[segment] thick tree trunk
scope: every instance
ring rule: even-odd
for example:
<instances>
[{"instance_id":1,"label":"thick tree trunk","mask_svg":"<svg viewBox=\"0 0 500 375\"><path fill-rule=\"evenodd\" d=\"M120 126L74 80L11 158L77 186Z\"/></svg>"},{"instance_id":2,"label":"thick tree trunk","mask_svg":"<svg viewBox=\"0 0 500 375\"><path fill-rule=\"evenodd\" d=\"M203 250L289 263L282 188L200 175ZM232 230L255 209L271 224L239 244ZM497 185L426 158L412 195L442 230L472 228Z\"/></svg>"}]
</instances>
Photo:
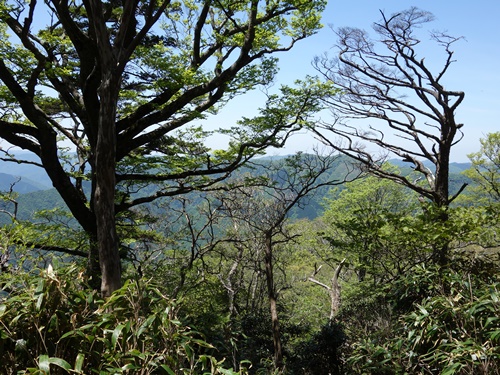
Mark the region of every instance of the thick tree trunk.
<instances>
[{"instance_id":1,"label":"thick tree trunk","mask_svg":"<svg viewBox=\"0 0 500 375\"><path fill-rule=\"evenodd\" d=\"M275 291L273 270L272 249L272 233L266 233L265 240L265 263L266 277L270 310L271 315L272 331L274 351L274 362L275 368L279 370L283 369L283 358L280 328L277 307L277 296Z\"/></svg>"},{"instance_id":2,"label":"thick tree trunk","mask_svg":"<svg viewBox=\"0 0 500 375\"><path fill-rule=\"evenodd\" d=\"M94 204L97 228L97 236L101 274L101 292L104 297L110 296L113 292L121 287L121 269L119 251L119 239L116 231L115 212L115 207L116 135L115 124L117 87L118 83L113 79L112 74L104 75L100 90L100 106L97 143L95 149L95 171L96 183Z\"/></svg>"}]
</instances>

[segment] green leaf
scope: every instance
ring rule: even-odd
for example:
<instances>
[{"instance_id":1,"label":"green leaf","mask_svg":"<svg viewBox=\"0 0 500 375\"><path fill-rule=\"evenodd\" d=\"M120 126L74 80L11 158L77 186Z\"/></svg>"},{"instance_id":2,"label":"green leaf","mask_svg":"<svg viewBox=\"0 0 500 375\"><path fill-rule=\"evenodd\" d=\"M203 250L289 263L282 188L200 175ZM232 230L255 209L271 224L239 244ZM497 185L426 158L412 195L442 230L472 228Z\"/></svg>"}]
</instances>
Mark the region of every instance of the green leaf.
<instances>
[{"instance_id":1,"label":"green leaf","mask_svg":"<svg viewBox=\"0 0 500 375\"><path fill-rule=\"evenodd\" d=\"M115 349L117 342L118 339L122 331L125 326L124 324L120 324L114 329L111 340L112 348Z\"/></svg>"},{"instance_id":2,"label":"green leaf","mask_svg":"<svg viewBox=\"0 0 500 375\"><path fill-rule=\"evenodd\" d=\"M35 295L38 295L36 306L36 311L40 311L43 301L44 294L43 291L45 283L43 279L40 279L37 287L35 291Z\"/></svg>"},{"instance_id":3,"label":"green leaf","mask_svg":"<svg viewBox=\"0 0 500 375\"><path fill-rule=\"evenodd\" d=\"M496 331L491 332L490 331L489 336L491 340L496 340L500 338L500 330L496 330Z\"/></svg>"},{"instance_id":4,"label":"green leaf","mask_svg":"<svg viewBox=\"0 0 500 375\"><path fill-rule=\"evenodd\" d=\"M485 323L484 328L485 329L489 327L492 323L497 322L500 318L498 317L488 317Z\"/></svg>"},{"instance_id":5,"label":"green leaf","mask_svg":"<svg viewBox=\"0 0 500 375\"><path fill-rule=\"evenodd\" d=\"M79 353L75 361L75 371L80 372L82 372L82 370L84 362L85 356L83 353Z\"/></svg>"},{"instance_id":6,"label":"green leaf","mask_svg":"<svg viewBox=\"0 0 500 375\"><path fill-rule=\"evenodd\" d=\"M38 360L38 364L39 370L44 371L42 372L50 373L50 367L49 356L47 355L40 355Z\"/></svg>"},{"instance_id":7,"label":"green leaf","mask_svg":"<svg viewBox=\"0 0 500 375\"><path fill-rule=\"evenodd\" d=\"M71 370L71 366L68 362L61 358L53 357L52 357L48 359L49 364L52 364L64 369L68 371Z\"/></svg>"},{"instance_id":8,"label":"green leaf","mask_svg":"<svg viewBox=\"0 0 500 375\"><path fill-rule=\"evenodd\" d=\"M225 369L221 368L220 370L219 368L219 372L224 375L237 375L238 373L233 371L233 369Z\"/></svg>"},{"instance_id":9,"label":"green leaf","mask_svg":"<svg viewBox=\"0 0 500 375\"><path fill-rule=\"evenodd\" d=\"M128 363L121 367L121 370L125 371L126 370L135 370L139 369L139 367L131 363Z\"/></svg>"},{"instance_id":10,"label":"green leaf","mask_svg":"<svg viewBox=\"0 0 500 375\"><path fill-rule=\"evenodd\" d=\"M160 367L166 371L169 375L176 375L174 371L172 371L172 369L166 365L161 365Z\"/></svg>"},{"instance_id":11,"label":"green leaf","mask_svg":"<svg viewBox=\"0 0 500 375\"><path fill-rule=\"evenodd\" d=\"M156 318L156 316L154 315L150 315L139 328L137 332L137 337L138 337L153 323Z\"/></svg>"},{"instance_id":12,"label":"green leaf","mask_svg":"<svg viewBox=\"0 0 500 375\"><path fill-rule=\"evenodd\" d=\"M441 374L442 375L452 375L456 373L463 365L459 363L453 363L445 368Z\"/></svg>"}]
</instances>

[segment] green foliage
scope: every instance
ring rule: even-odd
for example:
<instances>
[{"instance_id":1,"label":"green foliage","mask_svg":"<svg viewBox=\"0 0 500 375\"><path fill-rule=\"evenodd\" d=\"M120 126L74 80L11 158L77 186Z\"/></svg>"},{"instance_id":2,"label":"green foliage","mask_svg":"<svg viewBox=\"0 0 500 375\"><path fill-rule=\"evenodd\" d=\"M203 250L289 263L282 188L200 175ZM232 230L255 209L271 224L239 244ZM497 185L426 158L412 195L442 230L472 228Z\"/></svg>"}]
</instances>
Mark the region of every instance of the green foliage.
<instances>
[{"instance_id":1,"label":"green foliage","mask_svg":"<svg viewBox=\"0 0 500 375\"><path fill-rule=\"evenodd\" d=\"M391 181L370 177L366 177L347 184L344 189L333 191L330 197L326 202L325 214L323 218L326 228L322 236L329 241L331 246L330 252L337 258L347 258L360 281L368 277L380 281L390 279L401 273L405 272L414 264L427 258L429 242L422 235L426 232L425 223L429 222L420 208L414 194L402 186Z\"/></svg>"},{"instance_id":2,"label":"green foliage","mask_svg":"<svg viewBox=\"0 0 500 375\"><path fill-rule=\"evenodd\" d=\"M472 190L472 198L476 204L481 202L486 203L500 203L500 132L488 133L486 137L480 140L481 146L479 151L468 155L472 164L471 168L463 173L476 184Z\"/></svg>"},{"instance_id":3,"label":"green foliage","mask_svg":"<svg viewBox=\"0 0 500 375\"><path fill-rule=\"evenodd\" d=\"M199 334L181 323L176 316L178 306L163 295L159 289L151 283L129 281L104 302L82 282L82 272L74 266L54 270L51 266L37 275L24 273L0 275L5 295L0 301L0 360L5 374L93 373L106 374L203 374L237 374L231 370L224 369L222 362L209 355L213 348Z\"/></svg>"},{"instance_id":4,"label":"green foliage","mask_svg":"<svg viewBox=\"0 0 500 375\"><path fill-rule=\"evenodd\" d=\"M330 257L337 260L342 257L350 259L349 269L344 276L342 306L338 318L345 324L348 334L347 356L349 369L352 373L367 374L426 374L433 373L456 374L485 374L498 372L499 350L495 323L498 313L497 280L498 265L495 252L476 245L491 246L496 238L497 219L491 209L484 207L439 207L419 202L400 186L371 177L349 184L330 199L323 219L326 227L323 235L331 244ZM450 252L450 267L434 268L435 257L443 248ZM484 304L486 312L480 313L478 308ZM355 280L349 275L353 271L357 274Z\"/></svg>"},{"instance_id":5,"label":"green foliage","mask_svg":"<svg viewBox=\"0 0 500 375\"><path fill-rule=\"evenodd\" d=\"M403 314L383 340L363 340L355 344L353 353L349 361L356 373L368 374L427 374L431 373L446 374L491 374L500 371L500 316L499 282L497 278L493 283L490 279L480 278L470 274L426 268L418 268L415 273L399 281L393 291L400 291L393 294L398 302L410 293L413 300L417 301L407 313ZM404 289L405 295L399 294ZM418 299L415 294L421 294Z\"/></svg>"}]
</instances>

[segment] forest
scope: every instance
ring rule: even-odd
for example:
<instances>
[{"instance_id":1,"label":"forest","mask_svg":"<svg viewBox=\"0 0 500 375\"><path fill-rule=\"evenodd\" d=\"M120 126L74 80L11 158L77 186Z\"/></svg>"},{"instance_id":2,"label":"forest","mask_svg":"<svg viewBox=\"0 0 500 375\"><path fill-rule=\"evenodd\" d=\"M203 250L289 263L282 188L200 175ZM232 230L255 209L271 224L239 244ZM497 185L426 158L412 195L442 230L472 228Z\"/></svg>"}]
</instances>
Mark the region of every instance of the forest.
<instances>
[{"instance_id":1,"label":"forest","mask_svg":"<svg viewBox=\"0 0 500 375\"><path fill-rule=\"evenodd\" d=\"M467 125L458 121L465 92L448 88L447 74L456 62L455 43L461 39L432 29L433 14L414 7L392 14L381 13L370 32L349 26L335 30L335 56L319 55L312 61L317 73L270 90L279 68L278 57L320 30L324 0L43 1L0 0L0 213L0 374L192 374L297 374L310 375L355 374L500 374L500 132L486 133L464 169L450 158L457 143L467 140ZM206 123L230 102L259 88L268 100L254 115L214 129ZM314 135L319 147L286 156L266 156L269 150L283 148L291 138L306 134ZM420 41L429 39L441 49L440 66L427 60ZM209 146L211 137L227 139L226 148L215 149ZM29 180L20 176L29 169Z\"/></svg>"}]
</instances>

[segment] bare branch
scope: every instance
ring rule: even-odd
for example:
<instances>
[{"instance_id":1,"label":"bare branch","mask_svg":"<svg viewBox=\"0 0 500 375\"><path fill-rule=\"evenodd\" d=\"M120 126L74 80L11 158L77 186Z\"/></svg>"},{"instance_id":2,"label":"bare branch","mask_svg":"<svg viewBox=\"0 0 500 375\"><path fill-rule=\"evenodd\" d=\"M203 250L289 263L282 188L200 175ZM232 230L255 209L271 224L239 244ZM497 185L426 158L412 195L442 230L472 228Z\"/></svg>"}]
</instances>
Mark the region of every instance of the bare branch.
<instances>
[{"instance_id":1,"label":"bare branch","mask_svg":"<svg viewBox=\"0 0 500 375\"><path fill-rule=\"evenodd\" d=\"M442 67L435 76L424 59L417 56L421 40L415 30L433 20L432 14L414 7L387 17L382 11L382 20L373 25L379 40L372 40L367 32L352 28L342 28L337 31L339 57L332 60L326 56L316 58L315 65L325 78L332 81L342 91L338 94L324 98L334 113L335 123L322 123L313 131L322 142L362 163L367 169L378 176L391 179L407 186L440 206L447 206L463 189L459 190L453 197L449 197L449 161L451 148L464 136L461 130L462 125L455 122L455 111L463 100L465 93L446 89L440 82L454 60L451 45L461 39L435 32L430 35L444 49L445 57ZM404 177L381 169L380 165L387 157L397 157L414 165L414 171L422 173L428 182L428 188L416 184ZM368 131L362 130L355 125L349 125L348 120L370 120L377 120L368 126ZM383 150L387 153L383 158L372 156L373 150L368 152L367 143L376 146L375 150ZM434 166L431 170L423 165L425 159ZM340 140L330 140L329 134L336 136Z\"/></svg>"}]
</instances>

